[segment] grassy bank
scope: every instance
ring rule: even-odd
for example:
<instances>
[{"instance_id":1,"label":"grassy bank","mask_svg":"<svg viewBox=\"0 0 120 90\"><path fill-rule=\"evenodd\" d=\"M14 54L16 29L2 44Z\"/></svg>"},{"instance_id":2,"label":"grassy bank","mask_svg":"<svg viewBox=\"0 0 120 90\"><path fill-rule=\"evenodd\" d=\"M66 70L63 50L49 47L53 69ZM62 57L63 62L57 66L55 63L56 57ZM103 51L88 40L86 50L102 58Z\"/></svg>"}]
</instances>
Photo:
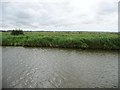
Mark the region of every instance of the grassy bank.
<instances>
[{"instance_id":1,"label":"grassy bank","mask_svg":"<svg viewBox=\"0 0 120 90\"><path fill-rule=\"evenodd\" d=\"M49 47L66 48L73 48L90 49L120 49L120 38L119 38L117 33L103 33L87 32L24 32L24 35L10 35L10 32L2 32L2 44L0 45L5 46L18 46L35 47Z\"/></svg>"}]
</instances>

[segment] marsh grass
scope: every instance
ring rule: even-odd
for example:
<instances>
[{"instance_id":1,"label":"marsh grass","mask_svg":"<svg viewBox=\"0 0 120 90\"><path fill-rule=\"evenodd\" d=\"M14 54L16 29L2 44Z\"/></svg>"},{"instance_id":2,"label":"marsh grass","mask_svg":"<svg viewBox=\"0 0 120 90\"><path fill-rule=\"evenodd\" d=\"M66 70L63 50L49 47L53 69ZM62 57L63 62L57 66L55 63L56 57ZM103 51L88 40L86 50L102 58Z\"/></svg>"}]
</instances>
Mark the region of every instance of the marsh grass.
<instances>
[{"instance_id":1,"label":"marsh grass","mask_svg":"<svg viewBox=\"0 0 120 90\"><path fill-rule=\"evenodd\" d=\"M24 35L20 35L16 36L10 34L10 32L2 32L2 44L0 45L5 46L17 46L34 47L44 47L67 48L72 48L89 49L113 49L117 50L115 49L120 49L120 39L118 33L105 33L89 32L24 32Z\"/></svg>"}]
</instances>

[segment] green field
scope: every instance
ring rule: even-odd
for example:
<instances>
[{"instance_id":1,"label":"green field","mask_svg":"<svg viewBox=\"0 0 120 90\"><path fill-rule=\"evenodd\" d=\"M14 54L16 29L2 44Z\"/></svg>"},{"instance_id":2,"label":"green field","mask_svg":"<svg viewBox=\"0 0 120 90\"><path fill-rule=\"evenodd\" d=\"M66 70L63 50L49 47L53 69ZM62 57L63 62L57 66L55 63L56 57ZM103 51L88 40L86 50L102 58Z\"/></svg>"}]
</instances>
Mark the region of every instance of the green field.
<instances>
[{"instance_id":1,"label":"green field","mask_svg":"<svg viewBox=\"0 0 120 90\"><path fill-rule=\"evenodd\" d=\"M10 32L2 32L2 41L1 45L4 46L16 46L33 47L44 47L61 48L72 48L89 49L104 49L115 50L120 49L120 39L118 35L118 33L111 33L89 32L24 32L24 35L11 35Z\"/></svg>"}]
</instances>

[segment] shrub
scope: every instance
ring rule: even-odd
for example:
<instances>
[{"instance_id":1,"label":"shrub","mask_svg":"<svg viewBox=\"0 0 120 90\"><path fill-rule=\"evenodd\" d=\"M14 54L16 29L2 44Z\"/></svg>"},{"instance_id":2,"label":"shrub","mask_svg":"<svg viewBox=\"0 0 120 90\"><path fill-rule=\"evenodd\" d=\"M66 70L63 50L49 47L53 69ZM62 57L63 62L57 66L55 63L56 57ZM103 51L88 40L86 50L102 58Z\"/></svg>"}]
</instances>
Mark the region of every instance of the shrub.
<instances>
[{"instance_id":1,"label":"shrub","mask_svg":"<svg viewBox=\"0 0 120 90\"><path fill-rule=\"evenodd\" d=\"M12 30L11 33L11 35L23 35L24 34L22 30L20 29L15 29L17 30Z\"/></svg>"}]
</instances>

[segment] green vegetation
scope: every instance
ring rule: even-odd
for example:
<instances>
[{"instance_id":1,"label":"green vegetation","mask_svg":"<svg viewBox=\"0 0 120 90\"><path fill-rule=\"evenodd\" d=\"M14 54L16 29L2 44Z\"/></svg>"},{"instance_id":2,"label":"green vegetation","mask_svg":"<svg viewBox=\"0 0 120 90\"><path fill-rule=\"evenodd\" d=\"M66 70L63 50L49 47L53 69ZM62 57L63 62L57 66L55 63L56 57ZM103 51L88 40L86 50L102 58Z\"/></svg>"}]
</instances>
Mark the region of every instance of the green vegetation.
<instances>
[{"instance_id":1,"label":"green vegetation","mask_svg":"<svg viewBox=\"0 0 120 90\"><path fill-rule=\"evenodd\" d=\"M17 30L12 30L11 33L11 35L23 35L23 31L20 29L15 29Z\"/></svg>"},{"instance_id":2,"label":"green vegetation","mask_svg":"<svg viewBox=\"0 0 120 90\"><path fill-rule=\"evenodd\" d=\"M120 39L118 35L118 33L107 33L91 32L24 32L24 35L11 35L10 32L2 32L2 44L0 45L5 46L17 46L34 47L47 47L64 48L72 48L89 49L113 49L117 50L115 49L120 49Z\"/></svg>"}]
</instances>

